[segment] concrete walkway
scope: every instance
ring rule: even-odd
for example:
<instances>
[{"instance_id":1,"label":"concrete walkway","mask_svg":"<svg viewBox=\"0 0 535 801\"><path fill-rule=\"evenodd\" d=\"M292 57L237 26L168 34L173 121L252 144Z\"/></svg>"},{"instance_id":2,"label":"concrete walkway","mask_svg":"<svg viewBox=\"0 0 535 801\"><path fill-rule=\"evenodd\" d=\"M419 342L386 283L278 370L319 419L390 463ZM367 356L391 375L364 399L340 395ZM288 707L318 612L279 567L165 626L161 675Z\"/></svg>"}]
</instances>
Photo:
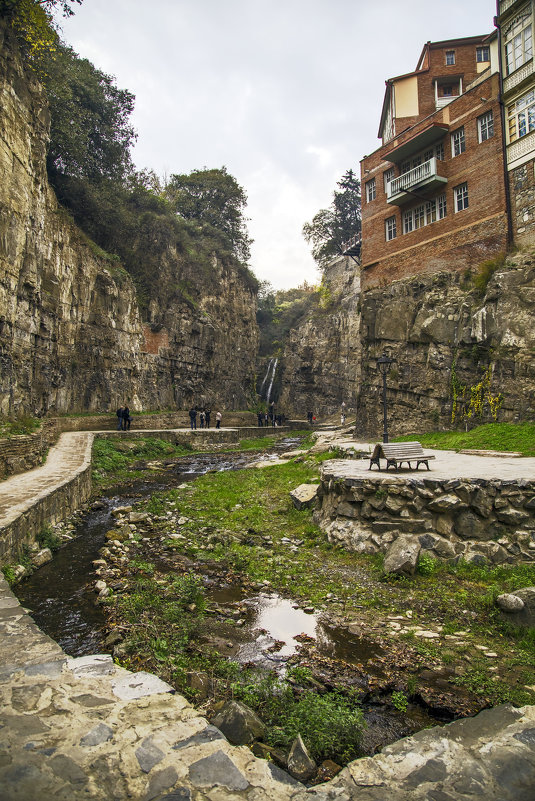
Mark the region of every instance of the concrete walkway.
<instances>
[{"instance_id":1,"label":"concrete walkway","mask_svg":"<svg viewBox=\"0 0 535 801\"><path fill-rule=\"evenodd\" d=\"M328 784L307 789L267 761L255 758L247 747L234 747L185 700L158 678L144 673L133 674L113 664L108 655L71 659L36 627L0 576L0 801L40 801L51 796L57 801L96 799L100 801L274 801L475 801L534 801L535 792L535 707L516 709L506 706L483 712L477 718L458 721L445 727L426 730L387 747L377 756L354 761ZM91 434L63 435L44 466L0 484L3 515L9 515L8 498L21 509L83 468L90 453Z\"/></svg>"},{"instance_id":2,"label":"concrete walkway","mask_svg":"<svg viewBox=\"0 0 535 801\"><path fill-rule=\"evenodd\" d=\"M91 449L94 435L90 432L74 432L61 434L56 444L49 451L46 463L25 473L14 475L0 483L0 528L6 526L37 503L41 499L52 491L64 485L86 469L91 464Z\"/></svg>"}]
</instances>

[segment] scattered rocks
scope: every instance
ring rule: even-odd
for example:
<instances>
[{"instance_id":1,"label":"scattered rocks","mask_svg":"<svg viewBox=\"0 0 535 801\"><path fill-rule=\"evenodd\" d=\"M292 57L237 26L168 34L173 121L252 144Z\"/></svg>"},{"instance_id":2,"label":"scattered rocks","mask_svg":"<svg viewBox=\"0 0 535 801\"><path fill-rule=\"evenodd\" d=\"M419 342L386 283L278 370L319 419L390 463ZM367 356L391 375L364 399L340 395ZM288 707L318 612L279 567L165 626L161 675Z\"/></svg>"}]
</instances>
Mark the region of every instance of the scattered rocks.
<instances>
[{"instance_id":1,"label":"scattered rocks","mask_svg":"<svg viewBox=\"0 0 535 801\"><path fill-rule=\"evenodd\" d=\"M262 738L265 732L265 726L258 716L246 705L236 701L227 701L220 712L212 719L211 723L219 729L228 739L232 743L238 745L244 745L252 743L254 740Z\"/></svg>"},{"instance_id":2,"label":"scattered rocks","mask_svg":"<svg viewBox=\"0 0 535 801\"><path fill-rule=\"evenodd\" d=\"M320 485L318 484L302 484L290 492L290 496L292 500L294 507L299 510L314 506L317 498Z\"/></svg>"},{"instance_id":3,"label":"scattered rocks","mask_svg":"<svg viewBox=\"0 0 535 801\"><path fill-rule=\"evenodd\" d=\"M525 606L524 602L518 595L512 594L503 594L497 597L496 602L500 609L506 612L514 613L523 610Z\"/></svg>"},{"instance_id":4,"label":"scattered rocks","mask_svg":"<svg viewBox=\"0 0 535 801\"><path fill-rule=\"evenodd\" d=\"M415 573L421 546L417 538L404 536L399 536L387 550L384 561L384 569L385 573L391 573L411 575Z\"/></svg>"},{"instance_id":5,"label":"scattered rocks","mask_svg":"<svg viewBox=\"0 0 535 801\"><path fill-rule=\"evenodd\" d=\"M31 558L32 565L37 568L38 568L51 561L53 557L50 548L43 548L33 555Z\"/></svg>"},{"instance_id":6,"label":"scattered rocks","mask_svg":"<svg viewBox=\"0 0 535 801\"><path fill-rule=\"evenodd\" d=\"M309 780L316 772L317 768L316 764L309 754L304 744L300 734L299 734L292 744L288 758L288 770L291 775L300 781L305 782Z\"/></svg>"}]
</instances>

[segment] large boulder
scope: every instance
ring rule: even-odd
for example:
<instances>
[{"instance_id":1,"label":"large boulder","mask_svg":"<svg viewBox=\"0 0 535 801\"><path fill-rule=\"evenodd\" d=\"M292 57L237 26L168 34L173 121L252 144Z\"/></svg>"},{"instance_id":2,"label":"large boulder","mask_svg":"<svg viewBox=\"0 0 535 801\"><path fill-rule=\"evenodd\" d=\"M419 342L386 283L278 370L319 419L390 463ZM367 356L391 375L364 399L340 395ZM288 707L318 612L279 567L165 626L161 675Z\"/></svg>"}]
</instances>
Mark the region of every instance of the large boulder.
<instances>
[{"instance_id":1,"label":"large boulder","mask_svg":"<svg viewBox=\"0 0 535 801\"><path fill-rule=\"evenodd\" d=\"M290 494L294 507L299 510L314 506L320 485L318 484L302 484L293 490Z\"/></svg>"},{"instance_id":2,"label":"large boulder","mask_svg":"<svg viewBox=\"0 0 535 801\"><path fill-rule=\"evenodd\" d=\"M418 538L409 536L399 536L392 544L387 551L384 560L384 572L397 574L414 575L416 568L421 548Z\"/></svg>"},{"instance_id":3,"label":"large boulder","mask_svg":"<svg viewBox=\"0 0 535 801\"><path fill-rule=\"evenodd\" d=\"M228 701L217 715L212 719L211 723L218 728L227 738L232 743L238 745L244 745L251 744L254 740L262 738L265 731L265 727L263 723L253 710L241 703L236 701Z\"/></svg>"},{"instance_id":4,"label":"large boulder","mask_svg":"<svg viewBox=\"0 0 535 801\"><path fill-rule=\"evenodd\" d=\"M309 754L303 741L299 733L292 745L288 758L288 771L292 776L300 781L304 782L311 778L315 773L317 769L316 764Z\"/></svg>"},{"instance_id":5,"label":"large boulder","mask_svg":"<svg viewBox=\"0 0 535 801\"><path fill-rule=\"evenodd\" d=\"M523 600L515 594L509 593L508 593L497 596L496 602L499 608L506 612L515 613L524 609L525 605Z\"/></svg>"}]
</instances>

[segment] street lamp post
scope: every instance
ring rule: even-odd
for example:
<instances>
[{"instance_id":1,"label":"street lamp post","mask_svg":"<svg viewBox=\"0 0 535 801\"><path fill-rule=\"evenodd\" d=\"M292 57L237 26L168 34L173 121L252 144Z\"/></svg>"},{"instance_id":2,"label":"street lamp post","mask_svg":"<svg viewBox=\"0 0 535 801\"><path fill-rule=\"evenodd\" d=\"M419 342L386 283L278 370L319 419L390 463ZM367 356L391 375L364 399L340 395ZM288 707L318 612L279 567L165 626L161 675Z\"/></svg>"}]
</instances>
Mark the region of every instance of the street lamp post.
<instances>
[{"instance_id":1,"label":"street lamp post","mask_svg":"<svg viewBox=\"0 0 535 801\"><path fill-rule=\"evenodd\" d=\"M386 377L390 367L396 360L391 358L383 351L382 355L377 360L377 367L382 375L383 387L383 442L388 444L387 415L387 396Z\"/></svg>"}]
</instances>

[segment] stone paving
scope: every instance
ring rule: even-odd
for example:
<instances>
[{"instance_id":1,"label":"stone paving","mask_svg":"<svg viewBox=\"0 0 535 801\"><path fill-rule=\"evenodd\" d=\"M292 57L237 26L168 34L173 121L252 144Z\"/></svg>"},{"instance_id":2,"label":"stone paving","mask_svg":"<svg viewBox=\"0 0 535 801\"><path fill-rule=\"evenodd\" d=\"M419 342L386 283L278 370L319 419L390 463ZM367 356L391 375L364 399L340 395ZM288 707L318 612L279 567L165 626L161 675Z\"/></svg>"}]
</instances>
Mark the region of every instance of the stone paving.
<instances>
[{"instance_id":1,"label":"stone paving","mask_svg":"<svg viewBox=\"0 0 535 801\"><path fill-rule=\"evenodd\" d=\"M187 701L154 676L143 673L133 674L115 665L108 655L70 659L58 646L37 628L0 576L0 801L37 801L52 796L59 801L86 799L149 801L266 801L270 800L319 801L472 801L479 798L491 801L533 801L535 797L535 707L516 709L506 705L439 728L429 729L387 747L377 756L354 761L329 783L308 789L265 760L255 758L248 748L229 745L222 733L203 719ZM56 480L66 480L77 457L82 463L90 444L68 438L60 441L54 460ZM21 500L24 486L30 499L43 490L41 473L34 486L28 475L13 477ZM63 448L71 452L72 462L60 457Z\"/></svg>"},{"instance_id":2,"label":"stone paving","mask_svg":"<svg viewBox=\"0 0 535 801\"><path fill-rule=\"evenodd\" d=\"M91 450L94 434L90 432L70 432L61 434L56 445L49 450L46 463L25 473L14 475L0 483L0 528L4 527L37 503L41 498L72 480L75 476L87 468L91 461Z\"/></svg>"}]
</instances>

